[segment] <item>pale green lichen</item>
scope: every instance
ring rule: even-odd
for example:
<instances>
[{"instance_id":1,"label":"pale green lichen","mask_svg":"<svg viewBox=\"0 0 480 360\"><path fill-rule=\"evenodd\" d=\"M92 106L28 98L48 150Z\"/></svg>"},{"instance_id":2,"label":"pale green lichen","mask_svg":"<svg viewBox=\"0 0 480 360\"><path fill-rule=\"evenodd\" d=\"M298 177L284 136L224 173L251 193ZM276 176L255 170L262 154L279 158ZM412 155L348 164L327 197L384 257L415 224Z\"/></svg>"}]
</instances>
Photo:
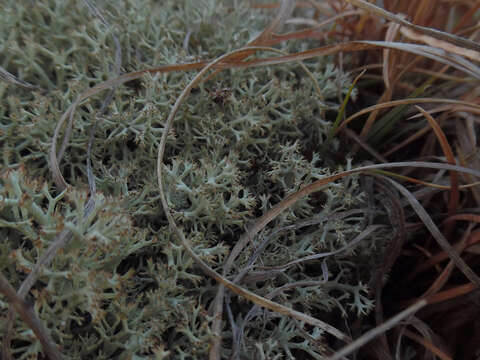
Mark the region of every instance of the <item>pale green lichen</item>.
<instances>
[{"instance_id":1,"label":"pale green lichen","mask_svg":"<svg viewBox=\"0 0 480 360\"><path fill-rule=\"evenodd\" d=\"M56 121L82 90L116 76L112 32L120 39L124 72L163 64L180 63L213 58L244 45L272 19L272 13L249 8L244 1L178 1L128 0L120 2L97 2L112 27L107 28L90 14L82 2L58 0L38 1L6 1L0 7L0 65L21 79L47 90L44 94L0 83L0 141L3 150L0 195L0 268L16 289L61 229L70 229L75 236L43 273L30 293L36 311L67 359L205 359L212 340L208 307L215 295L217 284L203 275L171 234L159 200L155 170L157 146L172 104L194 74L181 72L155 75L117 88L114 99L103 116L96 113L102 98L98 96L77 109L72 139L60 167L68 182L78 190L57 193L50 180L47 157ZM312 80L297 63L248 70L227 70L194 91L180 110L166 148L166 192L169 205L201 258L218 270L246 224L301 187L342 168L326 154L339 149L335 139L326 152L322 147L332 123L321 115L325 107ZM357 179L351 178L332 185L321 195L304 198L277 218L236 261L237 272L247 264L256 246L269 241L258 262L266 266L280 265L299 258L340 248L361 232L367 222L363 214L330 220L329 215L360 206L363 201ZM321 318L327 313L332 319L367 313L374 307L363 284L369 279L368 266L362 270L349 253L289 268L275 279L241 284L264 296L286 285L273 299ZM237 339L225 322L221 355L228 359L237 340L241 358L260 359L295 358L299 353L319 360L327 347L320 329L310 329L289 318L256 313L244 321L253 305L232 297L231 304L243 332ZM350 79L323 58L306 63L332 112L336 110L337 94L347 92ZM35 358L42 349L25 324L16 319L12 347L16 359ZM92 164L99 193L93 213L83 219L87 199L86 156L89 129L96 120ZM232 91L220 103L211 97L216 88L228 88ZM325 284L288 288L288 283L323 280ZM282 44L282 51L296 51L306 44ZM4 319L9 305L0 298L0 320ZM312 221L309 225L294 227L304 220ZM370 240L372 244L382 237L380 233Z\"/></svg>"}]
</instances>

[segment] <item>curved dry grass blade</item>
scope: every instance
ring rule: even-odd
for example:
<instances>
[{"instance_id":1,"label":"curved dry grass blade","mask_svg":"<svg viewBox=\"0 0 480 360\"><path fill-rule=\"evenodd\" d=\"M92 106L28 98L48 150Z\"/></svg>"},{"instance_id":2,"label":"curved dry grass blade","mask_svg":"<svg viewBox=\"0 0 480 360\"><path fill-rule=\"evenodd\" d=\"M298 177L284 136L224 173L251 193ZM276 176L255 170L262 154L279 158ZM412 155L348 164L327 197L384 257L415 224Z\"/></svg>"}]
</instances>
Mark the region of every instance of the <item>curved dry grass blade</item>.
<instances>
[{"instance_id":1,"label":"curved dry grass blade","mask_svg":"<svg viewBox=\"0 0 480 360\"><path fill-rule=\"evenodd\" d=\"M411 28L428 35L432 36L432 37L450 42L459 46L477 51L480 51L480 44L470 40L437 30L427 27L416 25L409 22L400 16L391 13L371 3L369 3L363 0L344 0L350 3L369 12L371 12L379 16L400 24L408 28Z\"/></svg>"},{"instance_id":2,"label":"curved dry grass blade","mask_svg":"<svg viewBox=\"0 0 480 360\"><path fill-rule=\"evenodd\" d=\"M296 265L303 262L314 260L338 254L348 249L351 249L361 241L370 235L371 233L380 228L384 225L370 225L359 234L351 241L347 244L339 249L329 252L316 254L297 259L286 264L277 266L261 267L262 270L270 270L283 271L287 269L292 266Z\"/></svg>"},{"instance_id":3,"label":"curved dry grass blade","mask_svg":"<svg viewBox=\"0 0 480 360\"><path fill-rule=\"evenodd\" d=\"M466 49L462 47L454 45L448 42L436 39L430 36L420 34L412 30L402 26L399 31L406 37L412 40L416 41L420 41L428 45L445 50L445 51L453 53L470 59L474 61L480 61L480 52L478 51Z\"/></svg>"},{"instance_id":4,"label":"curved dry grass blade","mask_svg":"<svg viewBox=\"0 0 480 360\"><path fill-rule=\"evenodd\" d=\"M392 51L389 49L384 49L383 52L383 60L382 73L385 86L386 89L389 89L391 85L391 79L393 75L392 71L395 60L395 58L391 57ZM400 25L395 23L390 23L388 26L385 37L385 41L393 41L398 33Z\"/></svg>"},{"instance_id":5,"label":"curved dry grass blade","mask_svg":"<svg viewBox=\"0 0 480 360\"><path fill-rule=\"evenodd\" d=\"M442 105L432 108L427 112L431 115L432 115L439 112L449 112L454 113L456 112L461 114L463 112L467 112L475 114L480 114L480 109L474 108L470 107L472 106L467 106L450 104L448 105ZM407 120L411 120L416 118L420 118L423 114L416 114L408 117ZM456 79L452 80L450 80L459 82Z\"/></svg>"},{"instance_id":6,"label":"curved dry grass blade","mask_svg":"<svg viewBox=\"0 0 480 360\"><path fill-rule=\"evenodd\" d=\"M427 133L431 130L431 128L427 126L425 126L419 130L397 145L387 151L382 155L386 157L396 152L400 149L404 147L422 136Z\"/></svg>"},{"instance_id":7,"label":"curved dry grass blade","mask_svg":"<svg viewBox=\"0 0 480 360\"><path fill-rule=\"evenodd\" d=\"M408 275L406 281L409 281L422 272L442 262L446 259L448 259L448 254L443 251L433 255L429 254L427 259L424 261ZM475 230L477 231L473 231L467 241L466 245L467 249L470 246L480 242L480 230ZM459 242L453 245L454 250L461 251L462 249L462 244ZM469 222L471 220L465 219Z\"/></svg>"},{"instance_id":8,"label":"curved dry grass blade","mask_svg":"<svg viewBox=\"0 0 480 360\"><path fill-rule=\"evenodd\" d=\"M441 292L436 293L428 298L428 304L434 304L442 302L456 298L470 293L476 291L480 291L478 287L475 284L470 283L463 285L457 286Z\"/></svg>"},{"instance_id":9,"label":"curved dry grass blade","mask_svg":"<svg viewBox=\"0 0 480 360\"><path fill-rule=\"evenodd\" d=\"M201 259L195 254L188 241L185 237L182 230L176 225L167 202L163 186L163 159L166 145L166 141L174 120L176 114L180 107L191 91L202 79L210 69L214 69L215 65L245 50L241 49L227 53L213 61L201 70L187 86L177 99L167 119L158 150L157 163L157 176L161 202L170 226L180 240L186 251L206 275L210 276L236 294L242 296L260 306L265 307L271 310L294 318L298 320L306 322L323 330L344 341L350 341L349 337L337 329L330 325L319 320L264 298L236 285L222 276L212 269ZM261 47L249 48L249 50L260 50L279 51L274 49Z\"/></svg>"},{"instance_id":10,"label":"curved dry grass blade","mask_svg":"<svg viewBox=\"0 0 480 360\"><path fill-rule=\"evenodd\" d=\"M455 54L447 54L444 50L425 45L420 45L407 43L376 41L351 41L312 49L284 56L246 61L234 65L232 66L245 67L275 65L296 61L304 60L320 56L328 55L340 52L349 52L367 50L379 48L389 48L411 53L428 58L455 68L480 80L480 68L474 64Z\"/></svg>"},{"instance_id":11,"label":"curved dry grass blade","mask_svg":"<svg viewBox=\"0 0 480 360\"><path fill-rule=\"evenodd\" d=\"M267 46L275 31L278 31L285 23L292 13L295 7L296 0L282 0L282 2L275 18L259 35L247 43L244 47ZM243 60L254 53L256 51L249 51L245 52L239 52L238 54L232 55L229 59L230 62L239 62ZM220 70L215 70L206 80L216 76Z\"/></svg>"},{"instance_id":12,"label":"curved dry grass blade","mask_svg":"<svg viewBox=\"0 0 480 360\"><path fill-rule=\"evenodd\" d=\"M402 163L393 163L370 165L358 168L333 175L323 179L318 180L286 198L281 202L272 207L269 211L256 221L241 237L232 250L224 265L223 274L227 274L232 267L235 260L249 242L253 240L253 237L282 212L301 198L311 193L321 190L322 187L336 180L349 175L370 170L385 168L405 167L409 166L427 168L431 168L464 171L480 177L480 171L464 168L454 165L438 163L416 162L406 162ZM215 300L217 306L221 306L223 299L223 292L219 291ZM220 305L217 304L220 300Z\"/></svg>"},{"instance_id":13,"label":"curved dry grass blade","mask_svg":"<svg viewBox=\"0 0 480 360\"><path fill-rule=\"evenodd\" d=\"M346 218L346 217L359 214L364 214L366 210L362 209L354 209L346 211L338 212L328 215L322 214L311 219L283 227L275 230L267 236L265 238L262 242L256 249L252 256L249 259L245 268L238 272L238 273L234 279L233 283L239 283L249 271L253 268L254 264L258 258L262 253L266 247L275 236L282 232L289 230L296 230L300 229L304 227L322 223L330 221L334 221ZM350 244L346 248L352 245L352 241Z\"/></svg>"},{"instance_id":14,"label":"curved dry grass blade","mask_svg":"<svg viewBox=\"0 0 480 360\"><path fill-rule=\"evenodd\" d=\"M453 247L449 244L447 240L434 223L423 207L418 201L405 187L389 178L384 178L389 182L407 199L414 210L428 229L437 242L444 251L447 252L450 258L464 275L474 284L478 287L480 287L480 278L465 262L458 254Z\"/></svg>"},{"instance_id":15,"label":"curved dry grass blade","mask_svg":"<svg viewBox=\"0 0 480 360\"><path fill-rule=\"evenodd\" d=\"M446 219L445 222L460 220L468 221L471 222L480 223L480 215L474 214L455 214Z\"/></svg>"},{"instance_id":16,"label":"curved dry grass blade","mask_svg":"<svg viewBox=\"0 0 480 360\"><path fill-rule=\"evenodd\" d=\"M75 111L79 104L90 97L100 92L125 83L140 78L148 73L152 74L160 72L185 71L199 69L205 66L207 62L204 61L200 62L175 65L168 65L142 70L124 74L114 79L110 79L84 91L77 98L70 106L58 122L53 136L49 154L49 165L52 177L58 189L62 190L66 188L67 184L60 171L59 164L62 159L64 151L69 140ZM57 144L61 130L67 119L69 119L61 150L57 153Z\"/></svg>"},{"instance_id":17,"label":"curved dry grass blade","mask_svg":"<svg viewBox=\"0 0 480 360\"><path fill-rule=\"evenodd\" d=\"M19 299L24 299L27 294L35 283L42 272L43 268L47 267L55 257L58 251L65 246L72 236L72 233L68 230L63 230L60 234L56 236L54 240L47 250L43 253L37 261L34 267L27 277L22 283L18 290L17 295ZM4 327L3 346L3 354L7 360L11 357L10 349L11 337L11 333L13 328L14 312L12 308L10 308L7 314Z\"/></svg>"},{"instance_id":18,"label":"curved dry grass blade","mask_svg":"<svg viewBox=\"0 0 480 360\"><path fill-rule=\"evenodd\" d=\"M74 112L80 103L91 96L109 88L137 79L148 73L152 74L160 72L185 71L203 68L209 61L203 61L201 62L161 66L129 73L122 75L117 78L103 82L81 93L77 99L67 110L62 116L56 126L49 155L49 164L53 179L60 191L68 186L59 169L59 164L69 140L73 123ZM230 62L224 63L215 63L219 68L223 69L235 67L252 67L285 63L293 61L297 61L344 51L357 51L366 50L379 47L386 47L380 42L350 42L335 45L331 45L307 51L289 55L251 61L246 61L234 63ZM339 131L354 118L372 110L409 103L434 102L440 102L440 99L433 99L429 101L424 101L421 99L410 99L376 105L363 110L353 115L347 119L340 125L335 133ZM57 155L57 144L60 132L68 117L69 121L61 148ZM250 55L254 48L242 48L237 54L242 54L243 57ZM455 101L456 104L462 104L476 108L480 106L471 104L467 102ZM449 103L453 103L455 100L444 99L443 102Z\"/></svg>"},{"instance_id":19,"label":"curved dry grass blade","mask_svg":"<svg viewBox=\"0 0 480 360\"><path fill-rule=\"evenodd\" d=\"M357 173L365 172L371 170L402 167L413 167L437 169L448 170L453 170L468 173L480 177L480 171L475 170L453 165L441 163L417 162L397 162L382 164L368 165L346 171L320 179L311 184L306 186L295 193L291 194L279 203L275 205L266 213L261 217L245 232L232 250L229 257L226 262L224 271L230 271L233 262L250 240L269 223L277 217L281 213L300 199L312 193L320 190L325 186L338 179Z\"/></svg>"},{"instance_id":20,"label":"curved dry grass blade","mask_svg":"<svg viewBox=\"0 0 480 360\"><path fill-rule=\"evenodd\" d=\"M426 339L419 336L408 330L405 330L405 335L409 338L415 341L423 346L429 351L442 360L453 360L452 357L451 357L446 354L436 346L430 341L427 341Z\"/></svg>"},{"instance_id":21,"label":"curved dry grass blade","mask_svg":"<svg viewBox=\"0 0 480 360\"><path fill-rule=\"evenodd\" d=\"M470 102L458 100L443 98L414 98L410 99L406 99L390 101L365 108L347 118L337 129L336 134L352 121L357 118L372 111L379 110L387 108L410 104L425 103L445 103L455 105L464 105L470 108L475 110L480 111L480 105Z\"/></svg>"},{"instance_id":22,"label":"curved dry grass blade","mask_svg":"<svg viewBox=\"0 0 480 360\"><path fill-rule=\"evenodd\" d=\"M276 288L265 296L268 299L272 299L277 296L281 294L285 291L293 288L308 287L322 287L327 288L333 285L338 287L338 283L334 282L328 282L324 280L315 281L313 280L308 280L304 281L291 282L286 284L280 287ZM244 333L245 328L248 323L252 318L260 313L260 307L255 303L250 309L244 319L241 326L240 333Z\"/></svg>"},{"instance_id":23,"label":"curved dry grass blade","mask_svg":"<svg viewBox=\"0 0 480 360\"><path fill-rule=\"evenodd\" d=\"M427 305L427 300L421 300L401 312L381 325L374 328L365 333L360 337L337 352L332 356L327 359L330 360L339 360L345 357L376 337L392 328L404 319L412 315L426 305Z\"/></svg>"},{"instance_id":24,"label":"curved dry grass blade","mask_svg":"<svg viewBox=\"0 0 480 360\"><path fill-rule=\"evenodd\" d=\"M352 174L364 172L369 170L373 170L385 168L408 167L433 168L438 169L462 171L480 177L480 171L469 169L454 165L439 163L417 162L400 162L398 163L392 163L369 165L346 171L320 179L292 194L274 206L265 214L256 221L239 239L232 250L224 265L223 274L226 275L231 269L234 262L249 242L252 241L256 234L285 210L303 197L320 190L325 186L336 180Z\"/></svg>"},{"instance_id":25,"label":"curved dry grass blade","mask_svg":"<svg viewBox=\"0 0 480 360\"><path fill-rule=\"evenodd\" d=\"M13 85L22 87L26 89L31 90L45 92L46 90L39 87L31 84L18 78L4 69L4 68L0 66L0 80L6 81L5 82Z\"/></svg>"},{"instance_id":26,"label":"curved dry grass blade","mask_svg":"<svg viewBox=\"0 0 480 360\"><path fill-rule=\"evenodd\" d=\"M421 74L435 77L439 79L456 82L463 83L468 83L475 82L475 80L443 73L423 68L419 67L410 68L409 64L405 65L401 64L396 64L396 67L403 70L408 68L409 72L414 73L419 73ZM371 63L373 64L363 65L361 67L357 67L350 70L352 72L356 72L365 69L369 70L374 69L381 69L383 65L379 64Z\"/></svg>"},{"instance_id":27,"label":"curved dry grass blade","mask_svg":"<svg viewBox=\"0 0 480 360\"><path fill-rule=\"evenodd\" d=\"M372 147L368 144L359 136L353 131L348 128L345 128L345 131L346 135L356 142L357 144L371 155L380 162L385 163L389 161L379 153Z\"/></svg>"},{"instance_id":28,"label":"curved dry grass blade","mask_svg":"<svg viewBox=\"0 0 480 360\"><path fill-rule=\"evenodd\" d=\"M308 39L325 37L329 34L318 32L318 29L338 20L346 17L358 15L364 12L360 10L352 10L350 11L346 11L340 14L331 17L321 23L317 23L313 26L307 29L300 30L282 34L272 34L272 39L266 41L263 45L271 46L281 42L294 39L298 40L299 39L310 38Z\"/></svg>"},{"instance_id":29,"label":"curved dry grass blade","mask_svg":"<svg viewBox=\"0 0 480 360\"><path fill-rule=\"evenodd\" d=\"M6 298L10 304L12 306L22 319L31 329L40 342L44 352L51 360L61 360L61 355L57 347L50 337L47 331L35 314L32 307L29 307L25 302L22 297L19 296L1 272L0 274L0 291ZM9 355L5 354L6 358Z\"/></svg>"},{"instance_id":30,"label":"curved dry grass blade","mask_svg":"<svg viewBox=\"0 0 480 360\"><path fill-rule=\"evenodd\" d=\"M441 147L445 155L447 162L452 165L456 164L455 158L453 152L443 131L434 118L418 105L415 105L415 108L420 111L427 120L432 128L434 132L437 137ZM450 171L450 182L451 186L450 191L450 195L448 207L448 216L453 215L457 210L459 202L459 188L458 174L454 171ZM445 231L447 239L453 230L455 223L456 222L452 221L447 224Z\"/></svg>"},{"instance_id":31,"label":"curved dry grass blade","mask_svg":"<svg viewBox=\"0 0 480 360\"><path fill-rule=\"evenodd\" d=\"M248 42L246 46L264 46L267 41L271 38L273 33L277 31L284 25L285 21L289 18L293 11L295 7L295 0L283 0L279 10L276 17L256 38L249 42ZM237 59L234 55L231 59Z\"/></svg>"},{"instance_id":32,"label":"curved dry grass blade","mask_svg":"<svg viewBox=\"0 0 480 360\"><path fill-rule=\"evenodd\" d=\"M52 146L50 153L52 172L56 181L60 188L66 187L66 183L58 170L58 164L56 150L56 141L61 128L66 120L67 116L70 116L70 125L73 121L73 113L76 107L82 101L88 97L113 85L123 83L140 77L147 73L151 73L167 71L188 70L201 68L205 66L205 62L198 63L166 66L144 70L124 75L118 78L110 80L84 92L62 117L58 124L54 135L55 140ZM348 47L349 50L360 50L377 47L373 45L357 43L347 43L340 46L329 47L314 51L309 54L303 53L295 54L295 56L290 58L283 57L278 63L292 61L299 61L299 56L306 56L306 58L322 55L331 52L337 52ZM238 64L214 62L220 68L252 66L258 66L263 65L262 60L258 61L239 63ZM250 54L252 50L251 48L238 50L238 54ZM60 150L60 160L63 152Z\"/></svg>"},{"instance_id":33,"label":"curved dry grass blade","mask_svg":"<svg viewBox=\"0 0 480 360\"><path fill-rule=\"evenodd\" d=\"M443 49L431 46L396 42L363 41L366 43L373 44L383 47L400 50L422 56L453 67L470 75L475 78L480 79L480 68L476 65L470 62L463 57L452 53L446 53Z\"/></svg>"},{"instance_id":34,"label":"curved dry grass blade","mask_svg":"<svg viewBox=\"0 0 480 360\"><path fill-rule=\"evenodd\" d=\"M375 172L381 174L386 175L391 177L395 177L402 180L411 182L411 183L423 185L437 189L446 190L450 190L450 186L433 183L421 180L407 176L387 171L383 170L375 170ZM465 189L477 186L480 184L480 181L476 182L474 182L469 184L461 185L460 184L459 189Z\"/></svg>"},{"instance_id":35,"label":"curved dry grass blade","mask_svg":"<svg viewBox=\"0 0 480 360\"><path fill-rule=\"evenodd\" d=\"M336 180L355 173L365 172L365 171L385 168L406 167L410 166L414 167L429 168L463 171L467 173L476 174L474 175L480 177L480 171L464 168L454 165L438 163L418 162L402 162L400 163L393 163L370 165L350 170L321 179L301 189L297 192L289 196L279 203L274 206L265 214L256 221L241 237L232 250L224 265L223 274L227 274L232 267L235 260L249 242L252 241L254 236L286 209L292 205L301 198L311 193L321 190L323 187Z\"/></svg>"},{"instance_id":36,"label":"curved dry grass blade","mask_svg":"<svg viewBox=\"0 0 480 360\"><path fill-rule=\"evenodd\" d=\"M401 330L397 340L396 356L396 360L401 360L401 342L404 334L407 329L407 326L411 326L417 330L423 337L425 339L433 343L434 338L438 338L432 329L425 322L414 316L409 319L408 323L405 323ZM429 349L425 348L425 354L424 359L430 359L434 360L434 356L431 354L430 358L428 355Z\"/></svg>"},{"instance_id":37,"label":"curved dry grass blade","mask_svg":"<svg viewBox=\"0 0 480 360\"><path fill-rule=\"evenodd\" d=\"M445 285L448 280L455 265L451 259L446 267L442 271L437 277L430 287L424 292L420 298L427 298L432 295L436 293ZM465 248L470 237L471 232L474 225L471 223L464 234L463 234L462 238L458 244L455 244L454 249L461 253Z\"/></svg>"}]
</instances>

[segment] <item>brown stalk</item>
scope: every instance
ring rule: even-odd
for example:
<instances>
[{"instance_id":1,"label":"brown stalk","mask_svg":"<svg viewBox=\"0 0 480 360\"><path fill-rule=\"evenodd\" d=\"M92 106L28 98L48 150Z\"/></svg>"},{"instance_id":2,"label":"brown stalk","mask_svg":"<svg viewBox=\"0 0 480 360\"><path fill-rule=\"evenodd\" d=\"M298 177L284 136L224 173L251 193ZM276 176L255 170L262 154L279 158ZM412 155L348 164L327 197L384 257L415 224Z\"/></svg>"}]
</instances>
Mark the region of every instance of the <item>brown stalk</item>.
<instances>
[{"instance_id":1,"label":"brown stalk","mask_svg":"<svg viewBox=\"0 0 480 360\"><path fill-rule=\"evenodd\" d=\"M468 10L462 17L458 22L458 23L455 27L452 32L455 33L459 32L462 27L466 26L466 22L469 20L473 20L473 16L475 13L480 7L480 3L478 2Z\"/></svg>"},{"instance_id":2,"label":"brown stalk","mask_svg":"<svg viewBox=\"0 0 480 360\"><path fill-rule=\"evenodd\" d=\"M412 305L395 316L385 322L381 325L373 329L366 332L362 336L346 346L329 358L329 360L339 360L350 354L373 339L399 324L403 320L411 316L427 304L427 300L422 300Z\"/></svg>"},{"instance_id":3,"label":"brown stalk","mask_svg":"<svg viewBox=\"0 0 480 360\"><path fill-rule=\"evenodd\" d=\"M383 156L387 157L408 145L409 144L418 139L430 131L431 131L431 127L427 126L426 126L418 130L407 138L389 150L384 153Z\"/></svg>"},{"instance_id":4,"label":"brown stalk","mask_svg":"<svg viewBox=\"0 0 480 360\"><path fill-rule=\"evenodd\" d=\"M28 90L44 92L46 92L47 91L37 86L31 84L18 78L0 66L0 80L4 81L12 85L22 87Z\"/></svg>"},{"instance_id":5,"label":"brown stalk","mask_svg":"<svg viewBox=\"0 0 480 360\"><path fill-rule=\"evenodd\" d=\"M396 64L396 58L392 53L393 51L389 49L385 49L383 52L383 66L382 70L384 82L387 92L391 86L391 81L393 77L393 70ZM385 41L394 41L396 37L400 27L400 25L395 23L389 23L385 37ZM390 98L386 99L389 100Z\"/></svg>"},{"instance_id":6,"label":"brown stalk","mask_svg":"<svg viewBox=\"0 0 480 360\"><path fill-rule=\"evenodd\" d=\"M347 136L353 140L363 149L371 155L380 162L385 163L389 161L379 153L359 136L353 131L347 128L345 128L345 132Z\"/></svg>"},{"instance_id":7,"label":"brown stalk","mask_svg":"<svg viewBox=\"0 0 480 360\"><path fill-rule=\"evenodd\" d=\"M456 286L444 291L436 293L428 298L428 303L433 304L442 302L460 297L470 293L476 290L478 291L478 287L475 284L469 283L468 284Z\"/></svg>"},{"instance_id":8,"label":"brown stalk","mask_svg":"<svg viewBox=\"0 0 480 360\"><path fill-rule=\"evenodd\" d=\"M420 111L427 120L432 128L439 142L447 160L448 164L456 164L455 158L453 152L443 131L434 118L423 109L419 106L415 105L416 109ZM459 183L458 178L458 174L453 171L450 174L450 195L448 207L448 216L453 215L457 210L459 202L459 192L458 187ZM455 223L454 221L449 221L446 226L445 231L447 239L451 234L453 230Z\"/></svg>"},{"instance_id":9,"label":"brown stalk","mask_svg":"<svg viewBox=\"0 0 480 360\"><path fill-rule=\"evenodd\" d=\"M446 354L436 346L432 343L408 330L405 330L405 335L409 338L415 341L423 346L429 351L442 360L453 360L450 356Z\"/></svg>"},{"instance_id":10,"label":"brown stalk","mask_svg":"<svg viewBox=\"0 0 480 360\"><path fill-rule=\"evenodd\" d=\"M334 134L337 134L346 126L352 121L357 118L372 111L393 107L403 105L409 104L426 103L445 103L455 105L462 105L470 107L476 110L480 110L480 105L469 102L459 100L455 100L444 98L416 98L414 99L408 99L396 100L383 103L368 107L352 115L343 121L336 130Z\"/></svg>"},{"instance_id":11,"label":"brown stalk","mask_svg":"<svg viewBox=\"0 0 480 360\"><path fill-rule=\"evenodd\" d=\"M433 255L429 256L429 259L425 261L412 272L410 277L405 280L407 281L411 281L411 277L415 276L429 268L443 261L448 258L448 254L443 251ZM480 230L476 230L471 233L466 242L465 246L466 248L479 242L480 242ZM462 251L462 243L458 242L453 246L456 251ZM463 219L457 218L458 221Z\"/></svg>"},{"instance_id":12,"label":"brown stalk","mask_svg":"<svg viewBox=\"0 0 480 360\"><path fill-rule=\"evenodd\" d=\"M61 360L61 355L57 347L50 337L47 331L37 317L32 307L25 302L22 297L18 295L3 274L0 272L0 291L6 298L25 323L30 327L41 344L44 352L48 356L50 360Z\"/></svg>"},{"instance_id":13,"label":"brown stalk","mask_svg":"<svg viewBox=\"0 0 480 360\"><path fill-rule=\"evenodd\" d=\"M437 293L447 282L454 268L454 264L451 259L448 264L437 278L432 284L424 293L420 298L426 298L431 295ZM470 236L473 225L474 224L470 224L469 228L467 230L460 241L459 246L455 249L460 254L466 246L466 244Z\"/></svg>"},{"instance_id":14,"label":"brown stalk","mask_svg":"<svg viewBox=\"0 0 480 360\"><path fill-rule=\"evenodd\" d=\"M288 33L282 34L272 34L272 39L265 41L265 46L270 46L286 41L295 39L314 38L322 39L329 34L324 32L319 32L318 29L338 20L342 19L346 17L358 15L362 12L353 10L351 11L347 11L338 15L332 17L322 22L317 24L313 27Z\"/></svg>"},{"instance_id":15,"label":"brown stalk","mask_svg":"<svg viewBox=\"0 0 480 360\"><path fill-rule=\"evenodd\" d=\"M480 287L480 278L466 263L452 247L434 223L431 218L420 203L418 201L407 189L398 183L388 178L386 178L409 202L416 213L425 225L433 237L444 251L447 252L450 258L464 275L474 284L478 287Z\"/></svg>"},{"instance_id":16,"label":"brown stalk","mask_svg":"<svg viewBox=\"0 0 480 360\"><path fill-rule=\"evenodd\" d=\"M476 43L473 41L463 38L438 30L413 24L404 19L400 16L391 13L364 0L344 0L350 3L369 12L371 12L378 16L400 24L407 27L437 39L446 41L461 47L471 49L476 51L480 51L480 44ZM418 17L422 16L420 11L417 10L417 19L414 20L418 22ZM415 3L415 7L419 10L417 2ZM429 3L432 0L428 0ZM422 2L425 4L428 2Z\"/></svg>"},{"instance_id":17,"label":"brown stalk","mask_svg":"<svg viewBox=\"0 0 480 360\"><path fill-rule=\"evenodd\" d=\"M406 38L417 41L422 42L431 46L443 49L448 52L459 55L477 62L480 61L480 52L474 50L466 49L463 47L458 46L442 40L439 40L430 36L420 34L406 27L401 27L400 31Z\"/></svg>"},{"instance_id":18,"label":"brown stalk","mask_svg":"<svg viewBox=\"0 0 480 360\"><path fill-rule=\"evenodd\" d=\"M468 162L470 168L480 168L480 159L473 155L477 152L477 137L475 129L475 118L473 114L463 113L458 113L464 120L464 122L457 122L456 125L458 143L456 147L459 161L460 164L464 164ZM472 187L471 192L477 206L480 206L480 188L478 187ZM469 176L465 176L465 181L470 182L471 178Z\"/></svg>"},{"instance_id":19,"label":"brown stalk","mask_svg":"<svg viewBox=\"0 0 480 360\"><path fill-rule=\"evenodd\" d=\"M42 273L43 269L48 266L55 257L59 250L63 248L72 236L70 231L65 229L59 234L55 238L52 243L44 253L40 256L31 272L28 275L19 288L16 296L23 301L25 297L35 283L38 278ZM10 308L7 314L4 326L3 347L3 352L6 359L11 358L11 354L10 347L14 316L15 314L14 309Z\"/></svg>"},{"instance_id":20,"label":"brown stalk","mask_svg":"<svg viewBox=\"0 0 480 360\"><path fill-rule=\"evenodd\" d=\"M459 82L474 82L474 80L457 76L451 74L447 74L420 67L411 67L408 65L396 64L396 68L403 71L408 68L408 71L415 73L418 73L430 76L433 76L439 79L444 80ZM383 64L375 63L364 65L354 68L350 71L353 73L358 72L364 69L370 70L373 69L382 69Z\"/></svg>"}]
</instances>

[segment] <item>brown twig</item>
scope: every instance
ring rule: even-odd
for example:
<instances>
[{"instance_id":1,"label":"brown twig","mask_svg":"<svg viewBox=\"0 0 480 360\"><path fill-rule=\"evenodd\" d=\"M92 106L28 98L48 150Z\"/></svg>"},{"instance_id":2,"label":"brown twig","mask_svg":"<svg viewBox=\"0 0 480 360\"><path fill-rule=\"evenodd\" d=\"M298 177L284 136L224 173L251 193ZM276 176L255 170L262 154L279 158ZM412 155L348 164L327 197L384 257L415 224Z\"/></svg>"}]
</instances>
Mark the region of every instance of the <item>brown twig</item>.
<instances>
[{"instance_id":1,"label":"brown twig","mask_svg":"<svg viewBox=\"0 0 480 360\"><path fill-rule=\"evenodd\" d=\"M10 304L15 310L26 324L30 327L42 345L43 350L50 360L61 360L61 355L57 347L40 321L35 314L32 307L28 306L26 302L18 294L1 272L0 274L0 292L6 297Z\"/></svg>"}]
</instances>

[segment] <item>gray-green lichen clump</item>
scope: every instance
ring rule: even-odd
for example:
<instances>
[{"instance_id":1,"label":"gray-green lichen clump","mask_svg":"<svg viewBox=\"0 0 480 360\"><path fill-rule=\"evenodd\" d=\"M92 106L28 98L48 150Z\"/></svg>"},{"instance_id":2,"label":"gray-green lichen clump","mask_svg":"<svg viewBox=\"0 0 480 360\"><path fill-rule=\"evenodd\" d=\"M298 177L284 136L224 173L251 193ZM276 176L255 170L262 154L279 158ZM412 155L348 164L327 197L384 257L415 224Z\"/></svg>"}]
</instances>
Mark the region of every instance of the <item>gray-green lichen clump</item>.
<instances>
[{"instance_id":1,"label":"gray-green lichen clump","mask_svg":"<svg viewBox=\"0 0 480 360\"><path fill-rule=\"evenodd\" d=\"M17 289L42 253L63 229L69 229L74 236L39 278L27 297L67 359L206 359L212 340L210 307L218 284L202 274L171 233L159 200L156 173L156 154L167 116L178 95L196 73L184 72L150 75L117 88L112 102L103 114L98 111L103 100L100 94L81 105L75 116L72 139L61 163L61 170L71 187L61 193L53 185L48 167L48 154L56 122L81 91L116 76L114 33L122 50L122 72L162 65L211 59L244 45L271 21L273 12L250 8L245 1L131 0L96 3L111 27L92 15L83 2L70 0L4 0L0 6L0 66L19 78L45 90L32 92L0 81L0 143L2 147L0 190L0 270ZM194 90L178 114L166 147L166 195L174 216L203 260L219 272L229 251L246 226L272 206L305 185L350 165L340 156L341 163L327 155L339 150L336 139L324 147L332 123L322 115L338 108L338 98L346 93L351 80L323 58L305 63L313 78L297 63L261 68L226 70ZM356 177L331 184L323 193L304 198L281 215L261 233L235 263L235 272L244 268L259 245L266 246L255 264L263 267L283 265L300 258L341 248L363 230L366 223L363 212L347 212L364 205ZM258 294L320 318L337 319L368 313L373 305L366 286L368 277L349 252L286 268L273 276L261 276L261 268L241 284ZM329 348L322 331L273 313L252 309L254 305L232 295L229 304L236 325L235 332L225 315L221 354L228 359L235 351L241 359L274 359L307 356L319 360ZM41 351L40 345L26 325L16 317L11 348L16 359L34 359ZM88 197L86 167L89 132L95 122L92 163L98 194L94 209L85 220L83 210ZM283 50L293 53L315 43L311 40L278 45ZM359 257L376 246L376 237L355 251ZM0 296L0 324L4 323L9 304ZM314 84L320 85L322 100Z\"/></svg>"}]
</instances>

